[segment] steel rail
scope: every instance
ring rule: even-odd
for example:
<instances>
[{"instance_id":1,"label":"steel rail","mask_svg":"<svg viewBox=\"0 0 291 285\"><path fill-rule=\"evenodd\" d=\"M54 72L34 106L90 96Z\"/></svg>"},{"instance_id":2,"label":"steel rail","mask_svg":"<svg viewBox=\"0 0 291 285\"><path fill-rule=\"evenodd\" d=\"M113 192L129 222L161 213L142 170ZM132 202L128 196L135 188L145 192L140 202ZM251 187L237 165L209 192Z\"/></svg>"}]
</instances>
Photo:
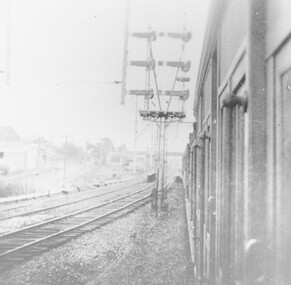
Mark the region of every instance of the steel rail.
<instances>
[{"instance_id":1,"label":"steel rail","mask_svg":"<svg viewBox=\"0 0 291 285\"><path fill-rule=\"evenodd\" d=\"M118 185L113 185L117 187L113 187L115 188L110 191L108 191L101 193L97 193L97 195L93 194L92 196L88 196L84 198L79 199L72 201L67 202L60 204L55 205L34 210L18 214L12 215L6 217L0 218L0 221L2 221L10 219L17 217L30 215L45 211L69 205L74 204L85 201L91 199L101 197L111 193L117 192L128 187L130 187L138 184L140 179L143 179L143 177L131 184L121 185L119 185L123 187L118 187ZM68 197L63 197L48 201L49 202L60 201L61 199L72 198L75 196L79 196L84 196L88 194L92 194L92 191L86 191L85 193L81 193L73 194L74 196ZM9 210L14 210L18 209L22 207L27 207L32 205L24 205L26 206L21 205L21 207L11 208ZM7 209L0 211L0 213L3 212L7 211ZM107 190L110 188L104 188L103 190ZM100 188L97 190L101 190L102 189Z\"/></svg>"},{"instance_id":2,"label":"steel rail","mask_svg":"<svg viewBox=\"0 0 291 285\"><path fill-rule=\"evenodd\" d=\"M98 217L89 220L77 225L64 230L36 240L27 244L25 244L21 246L10 250L0 254L0 257L7 255L31 246L41 242L55 237L60 235L74 230L84 226L88 224L101 219L131 206L132 205L137 203L150 197L150 194L149 194L132 202L112 211Z\"/></svg>"},{"instance_id":3,"label":"steel rail","mask_svg":"<svg viewBox=\"0 0 291 285\"><path fill-rule=\"evenodd\" d=\"M41 198L45 198L49 197L48 194L44 194L46 195L32 197L20 199L20 200L5 202L1 202L0 200L0 205L4 205L4 210L2 206L1 207L1 212L7 210L7 211L29 206L31 205L31 200L35 201L35 199ZM88 188L85 191L72 194L70 194L70 197L79 196L83 194L84 193L91 192L93 185L84 185L80 187ZM122 184L129 183L136 180L140 180L144 176L138 176L122 182ZM115 184L107 186L101 186L96 189L96 190L100 190L107 189L117 186L119 186ZM60 200L63 199L68 198L68 196L63 197L62 195L62 197L50 198L50 201ZM28 201L27 203L11 207L11 204L18 203L22 203L22 201L26 201L27 199ZM56 194L60 194L63 192L54 192L56 193L52 193L52 195ZM8 207L5 207L5 204L9 204Z\"/></svg>"},{"instance_id":4,"label":"steel rail","mask_svg":"<svg viewBox=\"0 0 291 285\"><path fill-rule=\"evenodd\" d=\"M134 192L122 196L95 206L91 207L81 210L56 218L55 218L45 221L26 227L19 229L6 233L0 235L0 240L5 237L31 229L45 225L77 215L86 212L93 210L112 203L123 199L144 191L153 186L153 184L150 185ZM1 247L1 242L0 245ZM0 256L1 258L1 253Z\"/></svg>"},{"instance_id":5,"label":"steel rail","mask_svg":"<svg viewBox=\"0 0 291 285\"><path fill-rule=\"evenodd\" d=\"M136 205L136 207L129 211L132 211L141 206L149 202L147 199L151 197L151 194L148 194L123 205L120 208L120 206L116 209L110 210L109 208L109 212L102 214L97 217L92 218L79 224L46 236L39 238L35 240L14 248L7 250L0 254L0 258L1 257L5 259L0 260L0 267L3 268L7 267L10 263L16 260L23 260L28 257L32 257L32 253L38 252L42 252L48 250L52 246L48 245L40 247L36 247L35 250L25 255L20 256L16 257L14 255L15 253L31 247L37 244L47 241L52 240L57 237L63 235L62 241L59 240L55 241L55 246L60 244L64 242L69 239L79 236L84 233L91 231L104 225L120 217L112 217L110 221L104 221L103 223L95 225L87 230L85 226L93 223L97 221L101 221L105 218L116 213L121 212L126 209L130 209L131 206ZM107 202L99 205L96 208L106 204L111 204L117 201L140 193L152 187L154 184L153 182L152 184L140 190L136 191L132 193ZM66 236L65 234L71 232L78 229L84 227L83 232L77 232L73 235ZM8 259L6 263L2 263L10 256L12 255L12 259ZM164 186L167 187L173 181L171 180ZM15 231L20 233L23 230ZM144 202L143 203L139 205L140 202ZM4 236L3 234L0 239ZM68 227L70 224L68 222ZM30 228L29 226L26 230Z\"/></svg>"},{"instance_id":6,"label":"steel rail","mask_svg":"<svg viewBox=\"0 0 291 285\"><path fill-rule=\"evenodd\" d=\"M33 256L33 255L38 254L67 241L67 240L71 239L98 228L120 217L120 214L118 217L114 217L114 214L121 212L122 217L124 215L121 210L129 209L129 212L144 204L148 201L146 201L151 195L145 195L126 204L112 210L108 208L109 212L105 213L101 213L96 217L92 218L92 214L87 220L83 222L65 229L42 237L31 241L31 238L28 239L30 242L17 246L8 250L0 254L0 269L4 269L8 266L17 262L22 261ZM111 216L113 215L109 221L105 219ZM135 205L134 209L129 208L134 205ZM100 222L98 223L94 225L94 222ZM66 225L70 226L70 222ZM36 235L39 233L33 233ZM82 229L80 232L80 227Z\"/></svg>"}]
</instances>

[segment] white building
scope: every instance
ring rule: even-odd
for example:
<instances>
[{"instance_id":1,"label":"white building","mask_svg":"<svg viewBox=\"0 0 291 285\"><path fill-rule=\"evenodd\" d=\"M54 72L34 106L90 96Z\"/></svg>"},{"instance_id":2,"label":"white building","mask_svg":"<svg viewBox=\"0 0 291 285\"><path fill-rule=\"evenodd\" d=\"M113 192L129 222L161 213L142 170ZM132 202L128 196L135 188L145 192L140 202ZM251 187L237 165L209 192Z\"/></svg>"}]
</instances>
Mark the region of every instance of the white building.
<instances>
[{"instance_id":1,"label":"white building","mask_svg":"<svg viewBox=\"0 0 291 285\"><path fill-rule=\"evenodd\" d=\"M26 144L21 142L19 143L12 143L6 144L0 143L0 167L8 167L10 173L17 171L23 171L32 170L37 168L38 154L38 144Z\"/></svg>"},{"instance_id":2,"label":"white building","mask_svg":"<svg viewBox=\"0 0 291 285\"><path fill-rule=\"evenodd\" d=\"M38 155L39 149L38 144L34 143L28 143L22 142L20 138L12 127L0 127L0 168L3 173L5 170L10 173L17 171L23 171L32 170L37 168Z\"/></svg>"}]
</instances>

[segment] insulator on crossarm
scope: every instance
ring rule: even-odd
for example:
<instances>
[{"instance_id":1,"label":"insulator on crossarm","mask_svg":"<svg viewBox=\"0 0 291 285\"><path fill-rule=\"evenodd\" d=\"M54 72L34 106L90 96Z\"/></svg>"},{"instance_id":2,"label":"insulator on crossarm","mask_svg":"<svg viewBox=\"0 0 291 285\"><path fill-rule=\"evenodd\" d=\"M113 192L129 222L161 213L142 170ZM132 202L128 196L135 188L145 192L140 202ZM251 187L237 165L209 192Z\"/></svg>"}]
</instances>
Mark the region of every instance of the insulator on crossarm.
<instances>
[{"instance_id":1,"label":"insulator on crossarm","mask_svg":"<svg viewBox=\"0 0 291 285\"><path fill-rule=\"evenodd\" d=\"M191 66L191 62L189 61L185 63L184 64L181 68L182 71L184 72L188 72L190 70Z\"/></svg>"}]
</instances>

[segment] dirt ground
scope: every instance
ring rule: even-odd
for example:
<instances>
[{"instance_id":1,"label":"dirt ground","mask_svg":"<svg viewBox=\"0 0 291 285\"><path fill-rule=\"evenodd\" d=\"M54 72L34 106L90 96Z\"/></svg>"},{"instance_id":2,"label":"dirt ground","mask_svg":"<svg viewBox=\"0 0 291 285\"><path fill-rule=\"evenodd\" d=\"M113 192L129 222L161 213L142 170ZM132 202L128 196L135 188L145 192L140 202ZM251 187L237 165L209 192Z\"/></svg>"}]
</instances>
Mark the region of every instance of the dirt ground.
<instances>
[{"instance_id":1,"label":"dirt ground","mask_svg":"<svg viewBox=\"0 0 291 285\"><path fill-rule=\"evenodd\" d=\"M133 242L127 254L121 259L112 264L101 274L92 279L87 285L106 284L194 284L193 277L193 270L187 237L187 231L185 215L184 196L183 188L181 184L174 184L168 195L169 207L168 212L160 212L157 220L155 214L151 212L144 211L144 218L139 230L133 237Z\"/></svg>"}]
</instances>

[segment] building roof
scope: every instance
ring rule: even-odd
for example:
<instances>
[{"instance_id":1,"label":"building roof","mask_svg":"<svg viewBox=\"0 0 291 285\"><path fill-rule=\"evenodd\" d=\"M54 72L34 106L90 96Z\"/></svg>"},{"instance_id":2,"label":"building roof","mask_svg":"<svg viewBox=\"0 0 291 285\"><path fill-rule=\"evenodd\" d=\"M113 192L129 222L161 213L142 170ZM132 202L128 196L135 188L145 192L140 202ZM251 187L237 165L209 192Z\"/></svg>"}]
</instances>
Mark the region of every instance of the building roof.
<instances>
[{"instance_id":1,"label":"building roof","mask_svg":"<svg viewBox=\"0 0 291 285\"><path fill-rule=\"evenodd\" d=\"M16 132L12 127L8 127L9 126L5 127L0 127L0 142L6 142L11 143L20 142L20 138Z\"/></svg>"}]
</instances>

